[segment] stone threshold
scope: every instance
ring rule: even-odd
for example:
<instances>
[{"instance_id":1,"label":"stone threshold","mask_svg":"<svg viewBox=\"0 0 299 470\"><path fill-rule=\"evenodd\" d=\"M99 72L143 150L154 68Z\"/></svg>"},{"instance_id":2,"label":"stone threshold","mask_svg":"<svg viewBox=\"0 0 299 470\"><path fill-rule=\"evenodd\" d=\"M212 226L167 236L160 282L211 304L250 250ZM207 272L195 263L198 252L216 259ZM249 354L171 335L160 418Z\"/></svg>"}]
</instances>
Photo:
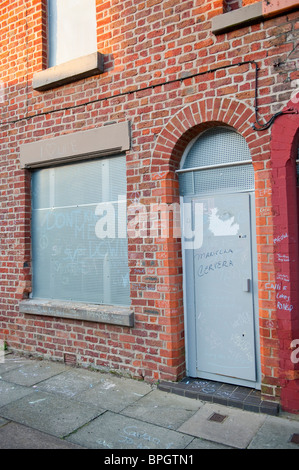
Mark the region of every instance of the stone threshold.
<instances>
[{"instance_id":1,"label":"stone threshold","mask_svg":"<svg viewBox=\"0 0 299 470\"><path fill-rule=\"evenodd\" d=\"M202 379L186 377L179 383L163 381L158 384L159 390L187 397L205 401L238 408L247 411L262 413L274 416L279 415L279 404L275 402L263 400L260 391L247 387L234 385Z\"/></svg>"}]
</instances>

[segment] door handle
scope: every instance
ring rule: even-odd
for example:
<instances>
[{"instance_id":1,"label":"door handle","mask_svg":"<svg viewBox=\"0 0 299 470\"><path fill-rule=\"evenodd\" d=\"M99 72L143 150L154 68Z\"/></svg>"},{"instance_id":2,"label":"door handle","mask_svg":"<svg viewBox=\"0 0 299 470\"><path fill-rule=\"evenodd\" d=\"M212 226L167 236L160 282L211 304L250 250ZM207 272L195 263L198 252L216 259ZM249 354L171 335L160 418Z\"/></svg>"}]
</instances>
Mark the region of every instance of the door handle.
<instances>
[{"instance_id":1,"label":"door handle","mask_svg":"<svg viewBox=\"0 0 299 470\"><path fill-rule=\"evenodd\" d=\"M248 278L244 278L243 281L243 291L246 292L250 292L250 282L252 280Z\"/></svg>"}]
</instances>

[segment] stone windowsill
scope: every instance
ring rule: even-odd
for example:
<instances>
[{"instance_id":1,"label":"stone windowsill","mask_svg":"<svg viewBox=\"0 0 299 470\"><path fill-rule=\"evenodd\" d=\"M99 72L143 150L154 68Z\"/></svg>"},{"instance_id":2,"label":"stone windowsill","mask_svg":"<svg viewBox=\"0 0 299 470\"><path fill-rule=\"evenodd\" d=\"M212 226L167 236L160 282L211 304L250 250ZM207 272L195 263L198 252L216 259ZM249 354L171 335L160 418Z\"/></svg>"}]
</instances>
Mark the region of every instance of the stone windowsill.
<instances>
[{"instance_id":1,"label":"stone windowsill","mask_svg":"<svg viewBox=\"0 0 299 470\"><path fill-rule=\"evenodd\" d=\"M241 28L246 25L259 22L272 17L277 16L291 10L298 8L298 0L272 0L268 5L267 2L261 1L243 7L226 13L221 14L212 18L212 32L215 34L221 34L236 29Z\"/></svg>"},{"instance_id":2,"label":"stone windowsill","mask_svg":"<svg viewBox=\"0 0 299 470\"><path fill-rule=\"evenodd\" d=\"M37 299L36 299L29 299L20 302L19 307L21 313L44 316L49 316L102 323L130 327L134 326L134 315L132 311L129 307L90 304L78 302Z\"/></svg>"},{"instance_id":3,"label":"stone windowsill","mask_svg":"<svg viewBox=\"0 0 299 470\"><path fill-rule=\"evenodd\" d=\"M33 77L33 81L32 85L34 90L40 91L44 91L70 83L85 78L103 73L104 69L103 60L103 54L97 52L69 61L65 63L48 68L37 73Z\"/></svg>"}]
</instances>

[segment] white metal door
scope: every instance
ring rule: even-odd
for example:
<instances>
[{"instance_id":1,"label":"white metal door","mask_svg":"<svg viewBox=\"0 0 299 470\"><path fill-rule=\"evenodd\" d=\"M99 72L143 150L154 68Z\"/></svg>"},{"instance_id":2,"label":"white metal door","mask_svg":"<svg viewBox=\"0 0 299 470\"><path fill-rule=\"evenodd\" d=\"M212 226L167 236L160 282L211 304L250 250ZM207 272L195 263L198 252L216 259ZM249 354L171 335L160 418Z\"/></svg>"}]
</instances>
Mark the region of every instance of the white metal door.
<instances>
[{"instance_id":1,"label":"white metal door","mask_svg":"<svg viewBox=\"0 0 299 470\"><path fill-rule=\"evenodd\" d=\"M189 375L234 383L254 383L256 379L255 327L253 292L252 245L250 206L250 193L235 193L233 194L220 194L215 196L185 197L184 202L186 207L191 204L189 211L185 209L184 226L184 234L190 233L190 214L191 216L193 229L201 230L202 234L197 234L197 242L191 247L185 243L185 301L187 312L187 331ZM189 219L185 218L189 212Z\"/></svg>"}]
</instances>

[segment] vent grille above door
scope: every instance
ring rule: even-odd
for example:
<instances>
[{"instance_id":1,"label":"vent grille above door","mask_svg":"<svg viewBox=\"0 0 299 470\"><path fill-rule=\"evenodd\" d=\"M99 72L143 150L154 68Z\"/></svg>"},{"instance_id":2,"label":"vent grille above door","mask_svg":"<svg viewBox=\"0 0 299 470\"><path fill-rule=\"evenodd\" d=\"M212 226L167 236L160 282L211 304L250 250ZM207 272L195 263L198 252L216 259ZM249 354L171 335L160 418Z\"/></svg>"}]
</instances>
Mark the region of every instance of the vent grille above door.
<instances>
[{"instance_id":1,"label":"vent grille above door","mask_svg":"<svg viewBox=\"0 0 299 470\"><path fill-rule=\"evenodd\" d=\"M180 192L182 196L197 194L222 193L244 191L252 191L254 188L254 173L249 148L244 138L232 129L220 127L216 127L206 131L200 135L187 151L182 161L182 165L180 170L178 170L180 186Z\"/></svg>"}]
</instances>

